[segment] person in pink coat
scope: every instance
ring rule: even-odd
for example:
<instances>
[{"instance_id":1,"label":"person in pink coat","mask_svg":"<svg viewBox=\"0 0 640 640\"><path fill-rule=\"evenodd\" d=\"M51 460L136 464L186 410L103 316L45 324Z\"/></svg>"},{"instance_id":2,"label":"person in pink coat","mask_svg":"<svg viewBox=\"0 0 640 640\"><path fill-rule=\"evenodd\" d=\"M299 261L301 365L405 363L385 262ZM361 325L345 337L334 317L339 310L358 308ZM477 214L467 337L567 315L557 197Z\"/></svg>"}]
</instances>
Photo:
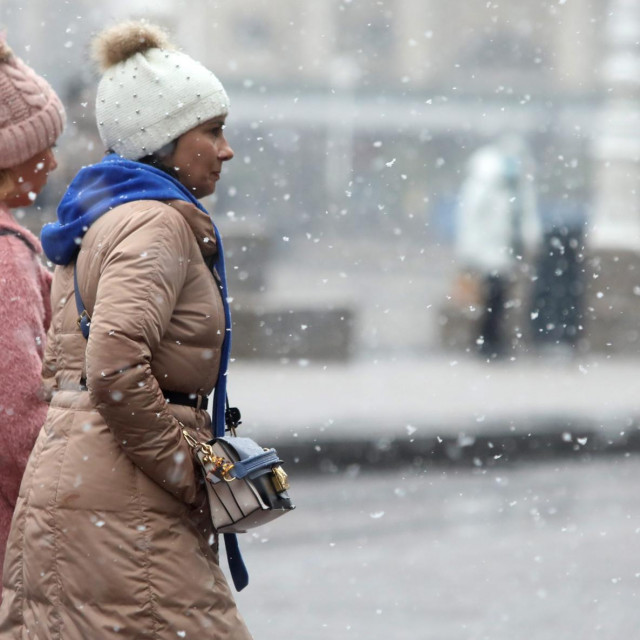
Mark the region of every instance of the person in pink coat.
<instances>
[{"instance_id":1,"label":"person in pink coat","mask_svg":"<svg viewBox=\"0 0 640 640\"><path fill-rule=\"evenodd\" d=\"M12 211L30 206L46 183L48 174L57 166L52 148L64 128L65 112L59 98L47 82L17 57L4 41L0 38L0 590L6 542L23 473L31 450L47 413L41 371L45 345L45 338L51 315L49 298L51 275L40 263L41 246L35 236L17 222Z\"/></svg>"}]
</instances>

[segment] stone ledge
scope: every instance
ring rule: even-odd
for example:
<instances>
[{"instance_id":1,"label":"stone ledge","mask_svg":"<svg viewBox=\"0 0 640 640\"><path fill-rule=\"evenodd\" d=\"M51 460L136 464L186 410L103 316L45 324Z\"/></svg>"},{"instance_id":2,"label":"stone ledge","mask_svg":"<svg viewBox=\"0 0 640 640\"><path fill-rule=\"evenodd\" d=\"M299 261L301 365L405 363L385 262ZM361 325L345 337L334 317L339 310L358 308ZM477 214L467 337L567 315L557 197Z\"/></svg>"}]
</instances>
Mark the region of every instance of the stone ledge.
<instances>
[{"instance_id":1,"label":"stone ledge","mask_svg":"<svg viewBox=\"0 0 640 640\"><path fill-rule=\"evenodd\" d=\"M278 453L290 473L329 473L353 470L372 471L405 467L425 468L434 466L483 468L556 459L569 459L584 460L595 456L640 453L640 432L636 426L623 436L611 437L591 424L573 424L570 434L553 423L548 423L535 432L525 433L509 433L499 429L472 436L427 436L419 438L360 439L319 441L315 444L307 441L275 443Z\"/></svg>"},{"instance_id":2,"label":"stone ledge","mask_svg":"<svg viewBox=\"0 0 640 640\"><path fill-rule=\"evenodd\" d=\"M234 358L267 359L318 360L347 361L352 355L353 341L354 311L346 306L316 308L312 307L303 307L288 309L277 309L256 305L233 308L232 313L234 332L232 352Z\"/></svg>"}]
</instances>

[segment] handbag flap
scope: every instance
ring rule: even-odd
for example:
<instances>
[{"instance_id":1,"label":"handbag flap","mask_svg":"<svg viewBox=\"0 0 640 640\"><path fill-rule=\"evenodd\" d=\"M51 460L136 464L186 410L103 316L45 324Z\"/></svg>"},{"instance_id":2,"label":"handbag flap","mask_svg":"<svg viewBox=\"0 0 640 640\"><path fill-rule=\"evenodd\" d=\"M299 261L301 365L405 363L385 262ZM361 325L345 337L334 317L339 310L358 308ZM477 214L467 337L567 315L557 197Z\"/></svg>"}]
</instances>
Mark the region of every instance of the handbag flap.
<instances>
[{"instance_id":1,"label":"handbag flap","mask_svg":"<svg viewBox=\"0 0 640 640\"><path fill-rule=\"evenodd\" d=\"M261 474L269 472L276 466L280 465L282 461L279 458L275 449L265 449L261 447L250 438L226 437L213 440L211 446L218 447L224 452L224 456L234 464L233 468L229 474L236 478L242 478L247 476L254 478Z\"/></svg>"},{"instance_id":2,"label":"handbag flap","mask_svg":"<svg viewBox=\"0 0 640 640\"><path fill-rule=\"evenodd\" d=\"M226 436L224 437L216 438L214 442L221 442L228 446L232 451L236 453L238 460L245 460L252 457L261 455L264 453L264 449L253 440L251 438L241 437L232 437Z\"/></svg>"}]
</instances>

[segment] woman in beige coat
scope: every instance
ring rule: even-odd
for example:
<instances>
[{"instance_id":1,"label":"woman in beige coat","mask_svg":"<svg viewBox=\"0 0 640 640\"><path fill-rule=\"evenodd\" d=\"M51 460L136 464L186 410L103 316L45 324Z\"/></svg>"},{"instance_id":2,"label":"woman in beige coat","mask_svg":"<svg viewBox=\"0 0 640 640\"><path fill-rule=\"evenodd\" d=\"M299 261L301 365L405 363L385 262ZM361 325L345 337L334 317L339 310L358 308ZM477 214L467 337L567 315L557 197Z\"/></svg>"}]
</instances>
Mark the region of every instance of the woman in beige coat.
<instances>
[{"instance_id":1,"label":"woman in beige coat","mask_svg":"<svg viewBox=\"0 0 640 640\"><path fill-rule=\"evenodd\" d=\"M49 412L27 466L9 539L4 570L4 600L0 614L0 637L75 640L208 638L242 640L250 639L218 563L217 537L212 533L205 494L181 429L203 441L210 437L211 423L204 398L216 387L213 414L216 422L224 412L224 379L229 353L229 322L220 239L210 218L197 199L213 193L224 162L234 155L222 133L229 100L217 78L193 59L169 48L160 31L137 22L113 27L97 40L104 71L98 90L96 108L99 131L109 153L101 163L80 170L60 204L57 222L44 228L41 241L49 258L57 263L52 290L53 317L47 345L45 372L53 391ZM86 340L77 322L82 307L90 321Z\"/></svg>"}]
</instances>

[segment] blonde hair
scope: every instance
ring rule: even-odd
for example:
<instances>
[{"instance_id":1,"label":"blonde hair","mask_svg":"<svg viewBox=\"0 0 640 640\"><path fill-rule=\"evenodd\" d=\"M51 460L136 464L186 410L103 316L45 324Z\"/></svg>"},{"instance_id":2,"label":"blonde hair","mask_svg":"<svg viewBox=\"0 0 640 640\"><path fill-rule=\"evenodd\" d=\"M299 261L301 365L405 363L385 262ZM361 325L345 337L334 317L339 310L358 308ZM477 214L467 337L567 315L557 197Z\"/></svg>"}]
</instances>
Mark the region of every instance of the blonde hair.
<instances>
[{"instance_id":1,"label":"blonde hair","mask_svg":"<svg viewBox=\"0 0 640 640\"><path fill-rule=\"evenodd\" d=\"M16 185L13 175L10 169L0 169L0 201L4 201L14 194Z\"/></svg>"}]
</instances>

